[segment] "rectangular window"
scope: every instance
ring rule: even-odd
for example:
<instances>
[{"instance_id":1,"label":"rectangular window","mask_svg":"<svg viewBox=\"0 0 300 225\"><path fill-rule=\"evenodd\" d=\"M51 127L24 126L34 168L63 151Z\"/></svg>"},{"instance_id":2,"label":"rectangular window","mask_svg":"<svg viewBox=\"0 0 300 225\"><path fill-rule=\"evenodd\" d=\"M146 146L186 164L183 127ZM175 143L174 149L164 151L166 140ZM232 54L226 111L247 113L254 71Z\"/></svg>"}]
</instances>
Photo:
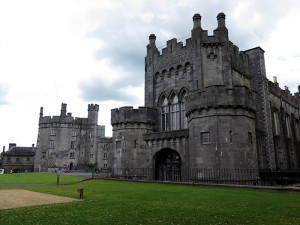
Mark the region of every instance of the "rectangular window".
<instances>
[{"instance_id":1,"label":"rectangular window","mask_svg":"<svg viewBox=\"0 0 300 225\"><path fill-rule=\"evenodd\" d=\"M276 135L280 135L279 126L280 122L279 124L279 117L277 109L276 111L273 111L274 128L274 134Z\"/></svg>"},{"instance_id":2,"label":"rectangular window","mask_svg":"<svg viewBox=\"0 0 300 225\"><path fill-rule=\"evenodd\" d=\"M288 115L285 117L286 126L287 134L287 138L291 138L291 132L290 119Z\"/></svg>"},{"instance_id":3,"label":"rectangular window","mask_svg":"<svg viewBox=\"0 0 300 225\"><path fill-rule=\"evenodd\" d=\"M75 141L71 141L71 149L75 149L75 146L76 142Z\"/></svg>"},{"instance_id":4,"label":"rectangular window","mask_svg":"<svg viewBox=\"0 0 300 225\"><path fill-rule=\"evenodd\" d=\"M161 111L162 109L161 113L162 125L161 123L162 129L162 131L168 131L169 129L169 107L167 106L162 106Z\"/></svg>"},{"instance_id":5,"label":"rectangular window","mask_svg":"<svg viewBox=\"0 0 300 225\"><path fill-rule=\"evenodd\" d=\"M16 163L19 163L20 162L20 158L16 158Z\"/></svg>"},{"instance_id":6,"label":"rectangular window","mask_svg":"<svg viewBox=\"0 0 300 225\"><path fill-rule=\"evenodd\" d=\"M201 135L201 143L204 144L209 144L210 142L210 132L202 132Z\"/></svg>"},{"instance_id":7,"label":"rectangular window","mask_svg":"<svg viewBox=\"0 0 300 225\"><path fill-rule=\"evenodd\" d=\"M54 149L55 148L55 144L54 140L50 140L49 147L50 149Z\"/></svg>"},{"instance_id":8,"label":"rectangular window","mask_svg":"<svg viewBox=\"0 0 300 225\"><path fill-rule=\"evenodd\" d=\"M26 158L26 162L30 162L30 158Z\"/></svg>"},{"instance_id":9,"label":"rectangular window","mask_svg":"<svg viewBox=\"0 0 300 225\"><path fill-rule=\"evenodd\" d=\"M53 136L57 135L56 134L56 130L55 129L51 129L50 131L50 135Z\"/></svg>"},{"instance_id":10,"label":"rectangular window","mask_svg":"<svg viewBox=\"0 0 300 225\"><path fill-rule=\"evenodd\" d=\"M137 147L137 140L134 140L134 149L138 148Z\"/></svg>"},{"instance_id":11,"label":"rectangular window","mask_svg":"<svg viewBox=\"0 0 300 225\"><path fill-rule=\"evenodd\" d=\"M103 168L106 169L107 168L107 164L103 164Z\"/></svg>"},{"instance_id":12,"label":"rectangular window","mask_svg":"<svg viewBox=\"0 0 300 225\"><path fill-rule=\"evenodd\" d=\"M116 149L121 149L121 141L116 141Z\"/></svg>"},{"instance_id":13,"label":"rectangular window","mask_svg":"<svg viewBox=\"0 0 300 225\"><path fill-rule=\"evenodd\" d=\"M75 153L73 152L70 153L70 158L75 158Z\"/></svg>"},{"instance_id":14,"label":"rectangular window","mask_svg":"<svg viewBox=\"0 0 300 225\"><path fill-rule=\"evenodd\" d=\"M179 130L180 122L179 111L180 113L179 109L179 105L177 102L176 104L172 104L171 107L171 126L172 130Z\"/></svg>"},{"instance_id":15,"label":"rectangular window","mask_svg":"<svg viewBox=\"0 0 300 225\"><path fill-rule=\"evenodd\" d=\"M46 152L42 152L42 158L46 158Z\"/></svg>"},{"instance_id":16,"label":"rectangular window","mask_svg":"<svg viewBox=\"0 0 300 225\"><path fill-rule=\"evenodd\" d=\"M104 153L103 159L107 159L108 158L108 154L106 153Z\"/></svg>"},{"instance_id":17,"label":"rectangular window","mask_svg":"<svg viewBox=\"0 0 300 225\"><path fill-rule=\"evenodd\" d=\"M72 136L75 137L77 136L77 134L76 130L72 130Z\"/></svg>"},{"instance_id":18,"label":"rectangular window","mask_svg":"<svg viewBox=\"0 0 300 225\"><path fill-rule=\"evenodd\" d=\"M90 154L90 159L94 158L93 157L93 154Z\"/></svg>"},{"instance_id":19,"label":"rectangular window","mask_svg":"<svg viewBox=\"0 0 300 225\"><path fill-rule=\"evenodd\" d=\"M11 157L7 158L6 162L8 163L11 162L11 158L9 158Z\"/></svg>"},{"instance_id":20,"label":"rectangular window","mask_svg":"<svg viewBox=\"0 0 300 225\"><path fill-rule=\"evenodd\" d=\"M248 143L251 144L253 143L253 139L252 134L251 132L248 132Z\"/></svg>"}]
</instances>

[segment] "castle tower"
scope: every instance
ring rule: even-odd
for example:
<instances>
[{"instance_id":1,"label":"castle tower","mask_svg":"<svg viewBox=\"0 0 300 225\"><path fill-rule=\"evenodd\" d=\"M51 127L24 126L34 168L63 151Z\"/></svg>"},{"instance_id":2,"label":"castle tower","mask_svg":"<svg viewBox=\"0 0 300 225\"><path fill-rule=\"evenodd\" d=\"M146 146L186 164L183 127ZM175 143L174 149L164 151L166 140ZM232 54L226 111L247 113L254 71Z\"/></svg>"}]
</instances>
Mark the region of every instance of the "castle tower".
<instances>
[{"instance_id":1,"label":"castle tower","mask_svg":"<svg viewBox=\"0 0 300 225\"><path fill-rule=\"evenodd\" d=\"M97 124L98 120L99 105L95 104L89 104L88 107L88 123L91 124Z\"/></svg>"},{"instance_id":2,"label":"castle tower","mask_svg":"<svg viewBox=\"0 0 300 225\"><path fill-rule=\"evenodd\" d=\"M239 52L237 47L232 45L228 37L228 31L225 25L225 13L219 13L217 17L218 23L218 27L214 32L214 36L207 36L207 33L202 32L200 39L197 33L192 32L192 39L199 40L199 53L198 59L201 63L195 72L200 74L201 90L191 90L187 97L186 108L189 124L189 131L190 165L194 168L210 168L214 169L229 168L238 168L242 169L249 168L257 169L257 162L255 140L255 112L254 97L250 85L248 68L244 65L248 63L245 54Z\"/></svg>"},{"instance_id":3,"label":"castle tower","mask_svg":"<svg viewBox=\"0 0 300 225\"><path fill-rule=\"evenodd\" d=\"M124 107L117 109L112 109L111 114L111 123L113 127L113 138L114 142L112 147L114 160L113 169L126 168L149 168L151 165L151 152L148 151L147 146L143 139L143 135L150 132L153 132L156 122L156 111L157 110L145 107L140 107L137 109L133 109L133 107ZM119 173L123 173L120 170Z\"/></svg>"}]
</instances>

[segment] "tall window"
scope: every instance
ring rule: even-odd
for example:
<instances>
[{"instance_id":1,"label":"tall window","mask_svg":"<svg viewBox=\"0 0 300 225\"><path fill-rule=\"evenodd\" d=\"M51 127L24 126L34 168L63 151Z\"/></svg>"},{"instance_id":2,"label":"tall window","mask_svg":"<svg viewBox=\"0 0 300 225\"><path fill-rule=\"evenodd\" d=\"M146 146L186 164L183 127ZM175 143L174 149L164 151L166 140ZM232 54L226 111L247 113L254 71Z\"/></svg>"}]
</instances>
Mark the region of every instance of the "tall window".
<instances>
[{"instance_id":1,"label":"tall window","mask_svg":"<svg viewBox=\"0 0 300 225\"><path fill-rule=\"evenodd\" d=\"M185 108L185 104L187 93L188 92L184 91L181 101L176 94L173 94L171 98L170 99L170 105L168 100L165 96L160 102L161 118L161 131L177 130L182 129L186 129L188 126Z\"/></svg>"},{"instance_id":2,"label":"tall window","mask_svg":"<svg viewBox=\"0 0 300 225\"><path fill-rule=\"evenodd\" d=\"M248 143L250 144L254 143L253 142L252 132L248 132Z\"/></svg>"},{"instance_id":3,"label":"tall window","mask_svg":"<svg viewBox=\"0 0 300 225\"><path fill-rule=\"evenodd\" d=\"M186 118L185 103L187 95L187 93L185 93L182 99L180 104L181 112L181 129L185 129L188 128L187 117Z\"/></svg>"},{"instance_id":4,"label":"tall window","mask_svg":"<svg viewBox=\"0 0 300 225\"><path fill-rule=\"evenodd\" d=\"M55 144L54 140L50 140L49 147L50 148L52 149L55 148Z\"/></svg>"},{"instance_id":5,"label":"tall window","mask_svg":"<svg viewBox=\"0 0 300 225\"><path fill-rule=\"evenodd\" d=\"M279 124L279 117L277 109L276 111L273 111L274 128L274 134L276 135L280 135L279 126L280 122Z\"/></svg>"},{"instance_id":6,"label":"tall window","mask_svg":"<svg viewBox=\"0 0 300 225\"><path fill-rule=\"evenodd\" d=\"M75 141L71 141L71 149L75 149L75 144L76 142Z\"/></svg>"},{"instance_id":7,"label":"tall window","mask_svg":"<svg viewBox=\"0 0 300 225\"><path fill-rule=\"evenodd\" d=\"M168 131L169 129L169 108L168 103L166 98L164 98L161 109L161 120L162 124L161 122L162 131Z\"/></svg>"},{"instance_id":8,"label":"tall window","mask_svg":"<svg viewBox=\"0 0 300 225\"><path fill-rule=\"evenodd\" d=\"M286 122L285 120L286 124L287 134L287 138L291 138L291 129L290 122L290 118L287 114L285 118Z\"/></svg>"},{"instance_id":9,"label":"tall window","mask_svg":"<svg viewBox=\"0 0 300 225\"><path fill-rule=\"evenodd\" d=\"M108 154L106 153L104 153L104 155L103 159L107 159L108 158Z\"/></svg>"},{"instance_id":10,"label":"tall window","mask_svg":"<svg viewBox=\"0 0 300 225\"><path fill-rule=\"evenodd\" d=\"M180 116L179 105L177 96L173 96L171 104L171 130L176 130L180 129Z\"/></svg>"}]
</instances>

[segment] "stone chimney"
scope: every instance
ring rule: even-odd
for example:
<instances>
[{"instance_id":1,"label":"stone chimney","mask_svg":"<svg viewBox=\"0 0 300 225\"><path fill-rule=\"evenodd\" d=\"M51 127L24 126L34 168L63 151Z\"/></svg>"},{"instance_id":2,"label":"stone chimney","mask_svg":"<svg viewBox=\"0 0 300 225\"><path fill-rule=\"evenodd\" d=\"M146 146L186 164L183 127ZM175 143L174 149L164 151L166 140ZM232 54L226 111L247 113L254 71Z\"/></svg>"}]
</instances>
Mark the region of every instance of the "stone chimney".
<instances>
[{"instance_id":1,"label":"stone chimney","mask_svg":"<svg viewBox=\"0 0 300 225\"><path fill-rule=\"evenodd\" d=\"M193 29L199 28L202 29L201 26L201 15L197 13L197 15L196 13L193 17L193 26L194 24Z\"/></svg>"}]
</instances>

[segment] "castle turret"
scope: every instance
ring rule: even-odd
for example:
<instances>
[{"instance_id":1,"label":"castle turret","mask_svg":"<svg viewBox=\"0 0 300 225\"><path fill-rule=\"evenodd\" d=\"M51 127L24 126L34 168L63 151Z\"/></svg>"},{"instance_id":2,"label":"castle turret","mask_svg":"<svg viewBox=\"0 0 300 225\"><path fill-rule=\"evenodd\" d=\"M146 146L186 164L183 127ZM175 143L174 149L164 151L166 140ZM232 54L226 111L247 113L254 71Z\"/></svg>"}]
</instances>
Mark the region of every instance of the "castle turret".
<instances>
[{"instance_id":1,"label":"castle turret","mask_svg":"<svg viewBox=\"0 0 300 225\"><path fill-rule=\"evenodd\" d=\"M218 14L217 17L218 26L217 29L214 30L214 36L215 36L221 41L227 41L228 39L228 29L226 28L225 21L226 15L222 12Z\"/></svg>"},{"instance_id":2,"label":"castle turret","mask_svg":"<svg viewBox=\"0 0 300 225\"><path fill-rule=\"evenodd\" d=\"M40 107L40 118L44 117L43 116L43 107Z\"/></svg>"},{"instance_id":3,"label":"castle turret","mask_svg":"<svg viewBox=\"0 0 300 225\"><path fill-rule=\"evenodd\" d=\"M98 120L99 105L95 104L89 104L88 107L88 123L91 124L97 124Z\"/></svg>"},{"instance_id":4,"label":"castle turret","mask_svg":"<svg viewBox=\"0 0 300 225\"><path fill-rule=\"evenodd\" d=\"M66 103L62 103L61 106L61 112L60 116L62 117L66 117L67 108L67 104Z\"/></svg>"},{"instance_id":5,"label":"castle turret","mask_svg":"<svg viewBox=\"0 0 300 225\"><path fill-rule=\"evenodd\" d=\"M222 12L218 14L217 17L218 25L218 29L226 28L225 23L225 21L226 15Z\"/></svg>"},{"instance_id":6,"label":"castle turret","mask_svg":"<svg viewBox=\"0 0 300 225\"><path fill-rule=\"evenodd\" d=\"M194 24L193 29L199 28L202 29L201 26L201 15L197 13L197 15L196 13L193 17L193 22Z\"/></svg>"}]
</instances>

